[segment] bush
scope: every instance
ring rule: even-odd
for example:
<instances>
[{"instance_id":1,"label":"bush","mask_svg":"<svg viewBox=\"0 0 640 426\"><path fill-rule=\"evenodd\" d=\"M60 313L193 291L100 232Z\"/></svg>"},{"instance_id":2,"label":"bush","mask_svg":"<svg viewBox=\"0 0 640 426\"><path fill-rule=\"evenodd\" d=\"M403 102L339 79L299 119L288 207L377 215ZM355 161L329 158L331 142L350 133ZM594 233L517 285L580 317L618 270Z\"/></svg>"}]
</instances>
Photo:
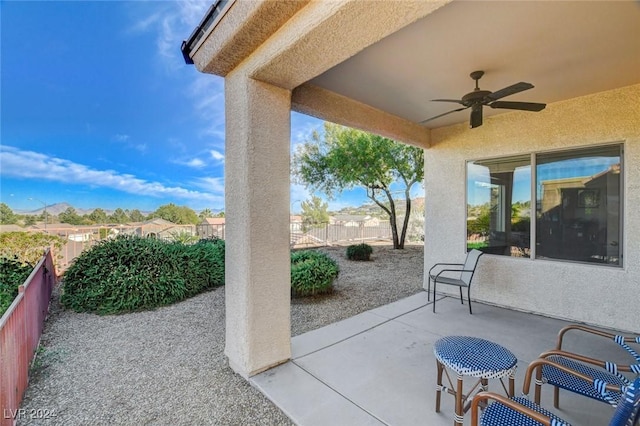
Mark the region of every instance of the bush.
<instances>
[{"instance_id":1,"label":"bush","mask_svg":"<svg viewBox=\"0 0 640 426\"><path fill-rule=\"evenodd\" d=\"M370 261L370 256L373 251L372 247L364 243L361 244L348 246L346 253L349 260L362 261Z\"/></svg>"},{"instance_id":2,"label":"bush","mask_svg":"<svg viewBox=\"0 0 640 426\"><path fill-rule=\"evenodd\" d=\"M12 232L0 233L0 257L10 259L15 259L23 265L36 265L42 257L46 248L53 247L53 253L57 258L53 260L58 264L61 257L62 247L66 244L65 240L59 236L36 232L29 232L20 231Z\"/></svg>"},{"instance_id":3,"label":"bush","mask_svg":"<svg viewBox=\"0 0 640 426\"><path fill-rule=\"evenodd\" d=\"M336 262L327 255L320 252L309 250L304 250L291 253L291 291L293 297L315 295L331 293L333 290L333 281L338 276L339 268Z\"/></svg>"},{"instance_id":4,"label":"bush","mask_svg":"<svg viewBox=\"0 0 640 426\"><path fill-rule=\"evenodd\" d=\"M28 264L24 264L16 259L10 259L2 257L0 260L0 317L4 314L18 294L18 287L25 282L33 270L33 266Z\"/></svg>"},{"instance_id":5,"label":"bush","mask_svg":"<svg viewBox=\"0 0 640 426\"><path fill-rule=\"evenodd\" d=\"M104 240L82 253L64 275L62 290L61 301L64 306L79 312L91 312L101 314L109 314L151 309L176 302L195 295L211 288L224 284L224 241L206 241L191 245L133 236L119 236L114 239Z\"/></svg>"}]
</instances>

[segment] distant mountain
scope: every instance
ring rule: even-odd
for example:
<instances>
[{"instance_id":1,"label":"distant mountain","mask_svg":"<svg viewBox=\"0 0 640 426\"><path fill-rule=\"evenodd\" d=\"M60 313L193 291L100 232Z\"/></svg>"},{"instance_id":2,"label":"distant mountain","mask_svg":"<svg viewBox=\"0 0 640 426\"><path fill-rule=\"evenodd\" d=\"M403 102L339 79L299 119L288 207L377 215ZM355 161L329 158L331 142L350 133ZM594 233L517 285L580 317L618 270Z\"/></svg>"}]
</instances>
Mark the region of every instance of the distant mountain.
<instances>
[{"instance_id":1,"label":"distant mountain","mask_svg":"<svg viewBox=\"0 0 640 426\"><path fill-rule=\"evenodd\" d=\"M72 207L69 203L64 202L62 203L58 203L46 206L47 213L53 215L57 215L62 212L68 209L66 208ZM45 209L44 207L38 209L32 210L14 210L14 213L18 214L29 215L39 215L43 213ZM75 210L81 215L84 213L79 213L77 209Z\"/></svg>"},{"instance_id":2,"label":"distant mountain","mask_svg":"<svg viewBox=\"0 0 640 426\"><path fill-rule=\"evenodd\" d=\"M80 216L83 216L87 214L91 214L96 208L84 209L75 207L65 202L45 206L47 213L53 216L58 215L66 210L71 207L75 209L76 213ZM45 211L44 207L34 210L14 210L14 213L24 215L40 215ZM114 210L103 209L107 215L113 215ZM146 216L152 212L141 211L142 214Z\"/></svg>"},{"instance_id":3,"label":"distant mountain","mask_svg":"<svg viewBox=\"0 0 640 426\"><path fill-rule=\"evenodd\" d=\"M65 202L47 205L46 210L49 215L56 216L65 211L70 207L74 208L79 216L83 216L91 213L97 208L84 209L75 207ZM13 210L14 214L25 215L41 215L44 211L44 207L33 210ZM222 209L210 209L214 216L223 210ZM115 210L103 209L107 215L112 215ZM147 216L154 212L151 211L141 211L141 215ZM195 212L199 214L200 210Z\"/></svg>"}]
</instances>

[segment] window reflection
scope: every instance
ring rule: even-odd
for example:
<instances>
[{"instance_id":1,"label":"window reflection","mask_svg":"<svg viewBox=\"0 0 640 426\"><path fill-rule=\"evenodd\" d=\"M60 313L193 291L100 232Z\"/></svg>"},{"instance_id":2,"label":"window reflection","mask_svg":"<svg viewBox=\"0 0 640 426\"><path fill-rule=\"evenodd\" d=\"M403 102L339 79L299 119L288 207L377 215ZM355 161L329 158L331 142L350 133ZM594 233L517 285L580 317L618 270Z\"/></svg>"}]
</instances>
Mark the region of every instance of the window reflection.
<instances>
[{"instance_id":1,"label":"window reflection","mask_svg":"<svg viewBox=\"0 0 640 426\"><path fill-rule=\"evenodd\" d=\"M537 176L536 183L537 200L536 213L536 257L568 260L584 262L621 265L621 231L620 227L621 195L621 147L617 145L568 152L538 155L536 171Z\"/></svg>"},{"instance_id":2,"label":"window reflection","mask_svg":"<svg viewBox=\"0 0 640 426\"><path fill-rule=\"evenodd\" d=\"M487 253L519 257L530 257L530 223L531 201L531 174L530 155L489 160L468 162L467 227L467 249L477 248Z\"/></svg>"}]
</instances>

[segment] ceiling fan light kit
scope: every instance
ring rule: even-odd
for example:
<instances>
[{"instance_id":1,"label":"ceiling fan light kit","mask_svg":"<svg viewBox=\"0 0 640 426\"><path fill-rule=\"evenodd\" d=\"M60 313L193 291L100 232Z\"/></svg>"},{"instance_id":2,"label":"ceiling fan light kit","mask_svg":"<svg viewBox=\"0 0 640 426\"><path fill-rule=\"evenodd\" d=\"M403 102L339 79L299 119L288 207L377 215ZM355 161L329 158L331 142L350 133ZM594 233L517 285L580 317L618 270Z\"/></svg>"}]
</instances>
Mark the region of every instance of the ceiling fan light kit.
<instances>
[{"instance_id":1,"label":"ceiling fan light kit","mask_svg":"<svg viewBox=\"0 0 640 426\"><path fill-rule=\"evenodd\" d=\"M499 101L499 99L533 88L532 84L524 82L517 83L494 92L479 89L478 81L484 75L484 71L474 71L469 75L475 82L475 89L471 92L464 95L460 100L454 99L434 99L431 101L458 103L461 107L427 119L420 122L422 124L436 119L449 114L471 108L470 121L470 127L475 128L483 125L483 106L487 106L495 109L509 109L538 112L545 108L547 104L541 103L510 101Z\"/></svg>"}]
</instances>

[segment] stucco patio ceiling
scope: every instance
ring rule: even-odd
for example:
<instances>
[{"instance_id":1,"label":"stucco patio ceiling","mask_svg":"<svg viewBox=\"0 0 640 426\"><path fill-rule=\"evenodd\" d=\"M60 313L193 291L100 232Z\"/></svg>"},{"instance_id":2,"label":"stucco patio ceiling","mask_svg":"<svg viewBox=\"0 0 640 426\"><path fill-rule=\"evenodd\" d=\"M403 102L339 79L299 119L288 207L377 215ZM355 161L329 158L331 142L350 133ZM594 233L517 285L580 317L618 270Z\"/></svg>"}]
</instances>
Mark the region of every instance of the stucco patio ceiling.
<instances>
[{"instance_id":1,"label":"stucco patio ceiling","mask_svg":"<svg viewBox=\"0 0 640 426\"><path fill-rule=\"evenodd\" d=\"M542 1L507 2L501 1L454 1L364 50L308 82L414 122L418 122L461 106L453 103L429 102L437 98L458 99L473 89L474 83L468 73L483 69L486 73L480 81L480 89L494 91L520 81L531 82L536 88L502 99L509 100L550 103L638 83L640 79L640 2L634 1ZM433 128L469 121L469 109L426 123L426 127ZM509 112L485 108L485 116Z\"/></svg>"}]
</instances>

